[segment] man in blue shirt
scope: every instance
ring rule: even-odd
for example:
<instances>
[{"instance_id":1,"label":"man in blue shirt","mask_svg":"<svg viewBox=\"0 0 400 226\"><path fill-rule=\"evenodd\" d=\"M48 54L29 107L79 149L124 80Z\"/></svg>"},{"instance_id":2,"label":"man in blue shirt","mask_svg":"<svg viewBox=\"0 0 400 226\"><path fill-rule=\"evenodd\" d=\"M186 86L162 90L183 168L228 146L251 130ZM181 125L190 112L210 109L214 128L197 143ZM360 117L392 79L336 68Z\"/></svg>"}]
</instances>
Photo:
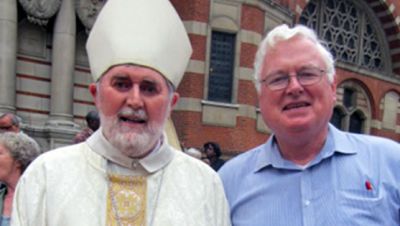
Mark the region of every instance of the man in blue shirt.
<instances>
[{"instance_id":1,"label":"man in blue shirt","mask_svg":"<svg viewBox=\"0 0 400 226\"><path fill-rule=\"evenodd\" d=\"M336 83L333 57L328 50L321 45L314 31L301 25L290 28L286 25L281 25L271 31L262 42L257 53L255 65L256 86L260 101L259 105L264 121L273 132L267 142L229 161L220 169L219 173L222 179L231 210L231 218L233 226L325 226L358 225L379 226L400 225L400 145L388 139L342 132L329 124L336 98Z\"/></svg>"}]
</instances>

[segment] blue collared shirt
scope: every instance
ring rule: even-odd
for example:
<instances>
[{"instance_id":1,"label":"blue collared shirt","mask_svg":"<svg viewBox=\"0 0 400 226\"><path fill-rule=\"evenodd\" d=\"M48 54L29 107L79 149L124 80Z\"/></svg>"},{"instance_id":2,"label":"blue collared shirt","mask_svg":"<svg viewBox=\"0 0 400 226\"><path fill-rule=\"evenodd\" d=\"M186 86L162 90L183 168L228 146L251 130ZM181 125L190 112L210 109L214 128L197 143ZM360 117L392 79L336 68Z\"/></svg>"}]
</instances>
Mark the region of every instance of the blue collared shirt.
<instances>
[{"instance_id":1,"label":"blue collared shirt","mask_svg":"<svg viewBox=\"0 0 400 226\"><path fill-rule=\"evenodd\" d=\"M378 137L342 132L330 125L327 139L321 151L307 167L303 168L282 158L275 142L273 136L264 144L244 153L229 161L220 169L219 173L222 179L231 210L231 217L233 226L345 226L391 226L400 225L400 145L393 141Z\"/></svg>"}]
</instances>

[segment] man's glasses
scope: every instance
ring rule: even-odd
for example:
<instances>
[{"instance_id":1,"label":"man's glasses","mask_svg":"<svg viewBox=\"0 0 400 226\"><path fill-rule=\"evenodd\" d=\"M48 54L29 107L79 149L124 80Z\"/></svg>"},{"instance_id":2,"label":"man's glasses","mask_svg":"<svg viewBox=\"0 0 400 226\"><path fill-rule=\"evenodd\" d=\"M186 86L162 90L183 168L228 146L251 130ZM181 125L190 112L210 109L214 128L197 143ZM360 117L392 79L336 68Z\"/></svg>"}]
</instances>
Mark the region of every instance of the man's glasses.
<instances>
[{"instance_id":1,"label":"man's glasses","mask_svg":"<svg viewBox=\"0 0 400 226\"><path fill-rule=\"evenodd\" d=\"M318 68L310 67L308 68L304 68L298 71L297 71L295 76L292 76L286 73L280 72L267 76L266 78L259 81L260 83L265 85L270 89L274 91L276 90L280 90L284 89L289 85L290 81L290 77L296 77L297 81L303 86L307 86L312 85L320 81L322 76L323 75L324 75L326 71L322 69Z\"/></svg>"}]
</instances>

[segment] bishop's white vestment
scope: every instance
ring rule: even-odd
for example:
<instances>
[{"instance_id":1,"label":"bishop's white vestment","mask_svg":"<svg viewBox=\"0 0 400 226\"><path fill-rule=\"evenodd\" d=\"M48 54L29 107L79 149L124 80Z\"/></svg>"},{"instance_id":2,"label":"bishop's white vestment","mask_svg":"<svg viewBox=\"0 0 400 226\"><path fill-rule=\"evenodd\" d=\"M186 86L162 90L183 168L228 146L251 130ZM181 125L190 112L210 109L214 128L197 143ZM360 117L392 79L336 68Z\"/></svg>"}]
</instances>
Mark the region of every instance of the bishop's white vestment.
<instances>
[{"instance_id":1,"label":"bishop's white vestment","mask_svg":"<svg viewBox=\"0 0 400 226\"><path fill-rule=\"evenodd\" d=\"M108 142L102 134L100 127L86 142L53 150L39 156L28 168L20 179L15 193L12 214L11 226L82 226L137 225L129 221L143 222L138 225L157 226L226 226L230 225L228 204L226 200L221 182L218 176L211 168L200 161L174 149L164 141L159 147L143 159L138 160L125 157ZM123 178L134 178L135 183L125 183ZM125 203L124 195L133 201Z\"/></svg>"}]
</instances>

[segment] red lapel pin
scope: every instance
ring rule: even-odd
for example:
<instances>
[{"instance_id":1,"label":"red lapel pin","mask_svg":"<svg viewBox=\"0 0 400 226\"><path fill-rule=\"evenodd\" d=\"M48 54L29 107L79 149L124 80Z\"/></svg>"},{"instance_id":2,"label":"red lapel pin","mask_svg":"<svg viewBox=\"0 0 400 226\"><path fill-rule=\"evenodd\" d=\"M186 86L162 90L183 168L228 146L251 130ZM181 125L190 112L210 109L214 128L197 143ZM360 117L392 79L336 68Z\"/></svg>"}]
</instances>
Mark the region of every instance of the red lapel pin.
<instances>
[{"instance_id":1,"label":"red lapel pin","mask_svg":"<svg viewBox=\"0 0 400 226\"><path fill-rule=\"evenodd\" d=\"M365 183L365 186L368 191L369 191L373 190L373 186L372 185L370 181L369 183L368 179Z\"/></svg>"}]
</instances>

